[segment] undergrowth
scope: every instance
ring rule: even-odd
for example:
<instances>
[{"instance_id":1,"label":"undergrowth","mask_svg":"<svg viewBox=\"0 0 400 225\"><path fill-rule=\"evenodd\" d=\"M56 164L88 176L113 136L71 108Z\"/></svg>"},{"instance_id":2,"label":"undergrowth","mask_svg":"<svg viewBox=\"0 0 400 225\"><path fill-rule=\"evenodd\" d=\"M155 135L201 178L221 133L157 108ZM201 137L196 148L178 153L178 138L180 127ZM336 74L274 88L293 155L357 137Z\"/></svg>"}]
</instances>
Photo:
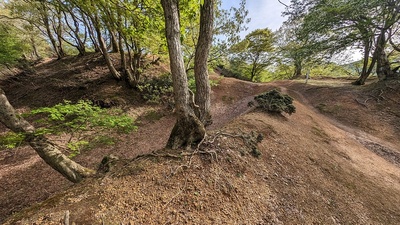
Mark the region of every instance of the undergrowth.
<instances>
[{"instance_id":1,"label":"undergrowth","mask_svg":"<svg viewBox=\"0 0 400 225\"><path fill-rule=\"evenodd\" d=\"M39 118L34 121L36 135L47 135L55 140L63 136L65 141L57 141L61 147L65 149L69 152L69 156L73 157L79 154L84 149L88 149L100 144L115 144L115 138L110 134L115 133L128 133L136 130L137 128L134 124L134 120L122 112L120 108L103 109L94 105L89 101L80 100L75 105L68 100L51 107L44 107L33 110L23 116L29 118ZM17 134L10 132L0 138L1 147L6 148L15 148L22 144L25 137L23 133Z\"/></svg>"},{"instance_id":2,"label":"undergrowth","mask_svg":"<svg viewBox=\"0 0 400 225\"><path fill-rule=\"evenodd\" d=\"M173 98L172 100L173 94L173 85L172 78L171 74L167 73L162 75L158 77L144 77L143 81L138 83L137 87L141 93L142 98L149 103L162 104L171 104L172 106ZM196 88L195 79L193 74L188 74L188 88L194 93L196 93ZM222 78L221 79L213 80L209 81L211 87L217 86Z\"/></svg>"}]
</instances>

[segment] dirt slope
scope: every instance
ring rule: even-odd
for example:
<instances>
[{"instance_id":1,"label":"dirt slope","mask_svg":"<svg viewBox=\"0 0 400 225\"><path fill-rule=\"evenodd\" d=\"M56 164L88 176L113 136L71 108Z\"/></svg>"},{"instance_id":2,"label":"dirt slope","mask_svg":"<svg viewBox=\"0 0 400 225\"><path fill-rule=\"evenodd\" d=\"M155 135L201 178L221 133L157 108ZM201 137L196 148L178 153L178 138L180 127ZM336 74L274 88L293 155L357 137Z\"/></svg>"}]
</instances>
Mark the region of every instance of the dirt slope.
<instances>
[{"instance_id":1,"label":"dirt slope","mask_svg":"<svg viewBox=\"0 0 400 225\"><path fill-rule=\"evenodd\" d=\"M174 121L173 115L162 107L147 105L137 99L137 94L108 78L99 58L97 66L72 72L65 67L65 73L74 78L68 88L54 84L55 88L49 89L37 79L47 76L47 80L59 75L49 68L60 64L45 64L36 68L37 74L28 74L14 81L7 79L1 84L12 102L19 110L57 102L63 98L82 98L119 99L130 114L138 118L139 126L138 132L126 136L114 146L94 149L75 158L82 164L95 168L104 155L111 153L126 159L118 161L110 173L73 186L49 168L28 147L21 147L16 150L1 150L0 155L0 223L11 224L60 224L68 211L70 221L79 224L343 224L398 224L400 220L400 168L398 128L399 124L399 105L393 103L400 100L398 83L387 83L391 88L377 87L385 90L383 94L371 92L370 87L357 88L347 85L348 81L313 81L306 85L299 82L284 81L267 84L254 84L224 77L213 90L213 114L215 122L210 128L208 136L200 147L192 152L158 152L152 155L131 160L136 155L163 148ZM294 96L297 112L291 116L272 116L246 106L254 95L273 88L277 88ZM37 88L33 98L23 92L22 87ZM149 119L145 114L154 111L158 112L161 118ZM43 103L35 99L44 95L51 96ZM79 93L80 79L86 80L86 85ZM264 137L260 143L254 144L259 133ZM73 58L67 64L80 68ZM261 154L258 158L253 155L255 146ZM377 115L385 120L377 120Z\"/></svg>"}]
</instances>

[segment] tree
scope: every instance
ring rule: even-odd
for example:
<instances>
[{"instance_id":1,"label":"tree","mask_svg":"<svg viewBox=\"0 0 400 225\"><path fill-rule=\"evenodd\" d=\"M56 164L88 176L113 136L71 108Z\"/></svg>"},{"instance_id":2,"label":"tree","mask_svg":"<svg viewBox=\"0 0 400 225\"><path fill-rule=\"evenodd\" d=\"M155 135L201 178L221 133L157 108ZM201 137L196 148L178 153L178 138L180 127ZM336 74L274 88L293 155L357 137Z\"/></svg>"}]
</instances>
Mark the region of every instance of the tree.
<instances>
[{"instance_id":1,"label":"tree","mask_svg":"<svg viewBox=\"0 0 400 225\"><path fill-rule=\"evenodd\" d=\"M313 53L313 49L309 48L308 40L302 40L298 37L298 33L299 25L298 21L286 21L275 34L275 44L277 49L276 53L277 57L276 57L278 64L290 64L294 69L292 75L288 78L294 79L299 78L302 74L303 68L306 63L311 61L316 57Z\"/></svg>"},{"instance_id":2,"label":"tree","mask_svg":"<svg viewBox=\"0 0 400 225\"><path fill-rule=\"evenodd\" d=\"M355 47L361 48L364 52L363 67L361 71L360 78L353 84L363 84L372 71L376 62L378 77L385 80L386 75L391 73L387 61L387 57L385 52L387 40L386 35L389 29L399 21L399 2L392 0L387 1L375 0L348 0L344 1L338 0L333 0L328 2L324 0L308 0L300 1L294 0L285 14L289 16L289 21L301 21L301 39L308 39L314 46L318 46L318 51L323 53L329 56Z\"/></svg>"},{"instance_id":3,"label":"tree","mask_svg":"<svg viewBox=\"0 0 400 225\"><path fill-rule=\"evenodd\" d=\"M248 10L246 10L246 0L240 0L238 7L232 7L228 10L218 8L215 13L214 32L214 36L213 45L209 57L212 62L221 65L227 62L227 53L232 46L240 42L240 32L248 30L247 24L252 20L249 18L247 18L248 14Z\"/></svg>"},{"instance_id":4,"label":"tree","mask_svg":"<svg viewBox=\"0 0 400 225\"><path fill-rule=\"evenodd\" d=\"M21 34L15 29L16 28L2 22L0 22L0 65L8 65L16 63L17 60L21 58L28 48L27 44L23 40L19 38L19 34Z\"/></svg>"},{"instance_id":5,"label":"tree","mask_svg":"<svg viewBox=\"0 0 400 225\"><path fill-rule=\"evenodd\" d=\"M274 37L273 33L270 29L267 28L263 29L259 29L255 30L250 33L240 42L236 45L231 48L232 51L237 58L242 61L247 62L250 66L250 80L254 82L254 78L260 74L264 69L272 63L270 55L274 49L273 47Z\"/></svg>"},{"instance_id":6,"label":"tree","mask_svg":"<svg viewBox=\"0 0 400 225\"><path fill-rule=\"evenodd\" d=\"M16 115L15 110L9 102L3 90L0 88L0 122L13 131L17 133L22 132L26 134L26 140L30 145L47 164L60 173L69 180L76 183L81 181L83 178L91 176L95 174L95 171L84 167L73 161L63 154L62 154L60 150L43 135L35 133L35 129L31 124L21 117Z\"/></svg>"},{"instance_id":7,"label":"tree","mask_svg":"<svg viewBox=\"0 0 400 225\"><path fill-rule=\"evenodd\" d=\"M211 90L209 80L208 67L207 63L213 37L214 15L214 0L204 1L204 3L200 8L200 34L197 42L194 61L194 70L196 86L195 104L199 107L196 111L197 115L201 122L207 125L212 123L210 108L211 104L211 95L210 97Z\"/></svg>"},{"instance_id":8,"label":"tree","mask_svg":"<svg viewBox=\"0 0 400 225\"><path fill-rule=\"evenodd\" d=\"M175 106L177 117L177 121L168 140L167 147L174 149L182 147L190 147L191 145L200 141L204 138L205 134L204 124L199 118L206 118L204 113L203 117L200 110L199 117L195 114L196 106L193 101L193 97L189 92L186 72L182 52L179 15L179 9L178 0L161 0L162 6L164 10L165 25L165 29L169 53L171 73L172 72ZM202 69L207 68L207 60L208 54L207 50L211 44L210 35L212 38L212 33L210 23L212 24L213 16L213 11L214 0L205 0L201 6L201 22L203 30L199 35L199 41L206 49L206 51L196 47L196 56L205 58L198 58L195 62L204 65L196 65L200 68L199 72L203 71ZM203 92L210 92L209 88L199 89L198 97L204 99L200 100L206 104L210 95ZM206 73L202 73L195 79L203 79L199 82L203 84L208 83L208 77Z\"/></svg>"}]
</instances>

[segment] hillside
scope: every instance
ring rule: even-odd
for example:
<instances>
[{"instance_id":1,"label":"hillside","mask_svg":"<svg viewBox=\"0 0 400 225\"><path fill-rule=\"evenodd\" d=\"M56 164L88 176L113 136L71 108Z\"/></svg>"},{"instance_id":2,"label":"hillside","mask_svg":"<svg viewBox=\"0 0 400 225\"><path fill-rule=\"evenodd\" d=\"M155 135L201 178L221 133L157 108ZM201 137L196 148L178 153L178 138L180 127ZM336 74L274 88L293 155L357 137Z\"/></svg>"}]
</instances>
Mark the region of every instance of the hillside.
<instances>
[{"instance_id":1,"label":"hillside","mask_svg":"<svg viewBox=\"0 0 400 225\"><path fill-rule=\"evenodd\" d=\"M145 103L139 93L112 79L99 56L91 55L82 58L70 57L62 60L46 62L38 65L30 72L2 78L0 84L5 91L10 101L19 112L42 106L50 106L65 100L89 99L122 108L135 119L139 128L137 132L122 136L119 142L111 146L100 146L77 156L74 160L95 170L104 156L112 154L119 157L110 172L74 185L66 180L46 165L31 148L24 146L11 150L0 150L0 223L10 224L65 224L66 214L70 223L81 224L399 224L400 218L400 82L395 80L358 87L351 86L349 80L311 80L307 85L300 81L281 81L263 84L252 83L229 78L221 78L215 73L211 78L219 81L212 91L212 111L214 123L209 129L207 137L198 148L191 151L162 151L174 122L173 112L166 106ZM275 88L291 95L295 100L296 112L292 115L270 115L247 106L255 95ZM165 66L153 65L147 73L158 74L166 72Z\"/></svg>"}]
</instances>

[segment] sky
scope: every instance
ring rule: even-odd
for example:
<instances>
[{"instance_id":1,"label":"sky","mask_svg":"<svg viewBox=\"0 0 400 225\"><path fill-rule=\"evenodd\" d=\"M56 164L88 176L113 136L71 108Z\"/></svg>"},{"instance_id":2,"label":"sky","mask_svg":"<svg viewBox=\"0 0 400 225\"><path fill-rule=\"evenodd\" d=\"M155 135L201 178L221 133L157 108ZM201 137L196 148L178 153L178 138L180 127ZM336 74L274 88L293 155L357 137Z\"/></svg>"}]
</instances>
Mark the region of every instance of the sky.
<instances>
[{"instance_id":1,"label":"sky","mask_svg":"<svg viewBox=\"0 0 400 225\"><path fill-rule=\"evenodd\" d=\"M256 29L262 29L267 27L273 31L276 31L282 24L286 19L281 15L285 8L285 6L281 4L278 0L246 0L246 8L249 12L248 17L252 19L248 25L249 29L244 33L240 36L244 36L248 33ZM222 0L222 8L227 9L234 7L238 7L240 0ZM290 0L282 0L280 1L286 4L289 4Z\"/></svg>"}]
</instances>

